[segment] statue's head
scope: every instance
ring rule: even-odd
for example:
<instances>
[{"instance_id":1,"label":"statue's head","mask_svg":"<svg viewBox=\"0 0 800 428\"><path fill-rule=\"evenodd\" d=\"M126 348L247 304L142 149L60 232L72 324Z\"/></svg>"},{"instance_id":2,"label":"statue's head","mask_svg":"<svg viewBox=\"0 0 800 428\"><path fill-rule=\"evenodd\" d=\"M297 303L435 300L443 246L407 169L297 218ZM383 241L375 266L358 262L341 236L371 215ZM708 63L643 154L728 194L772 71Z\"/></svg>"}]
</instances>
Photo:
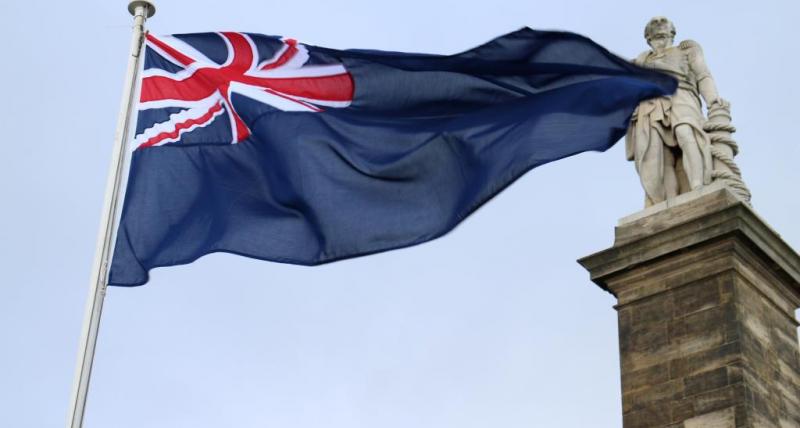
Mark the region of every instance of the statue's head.
<instances>
[{"instance_id":1,"label":"statue's head","mask_svg":"<svg viewBox=\"0 0 800 428\"><path fill-rule=\"evenodd\" d=\"M653 17L648 23L645 28L644 33L645 38L650 46L655 50L663 49L673 44L676 31L673 23L665 17Z\"/></svg>"}]
</instances>

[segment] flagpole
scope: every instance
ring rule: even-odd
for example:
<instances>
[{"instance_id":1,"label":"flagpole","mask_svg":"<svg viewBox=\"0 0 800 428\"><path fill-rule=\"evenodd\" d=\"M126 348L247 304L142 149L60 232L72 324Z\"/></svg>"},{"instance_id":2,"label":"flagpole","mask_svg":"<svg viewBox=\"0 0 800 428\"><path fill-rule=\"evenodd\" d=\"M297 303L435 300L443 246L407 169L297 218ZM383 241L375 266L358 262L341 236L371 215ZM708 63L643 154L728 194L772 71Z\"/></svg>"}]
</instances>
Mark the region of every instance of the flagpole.
<instances>
[{"instance_id":1,"label":"flagpole","mask_svg":"<svg viewBox=\"0 0 800 428\"><path fill-rule=\"evenodd\" d=\"M129 125L140 55L144 39L144 22L155 13L155 6L150 0L134 0L129 3L128 9L134 18L133 31L126 75L123 89L120 113L118 119L110 168L108 176L101 220L84 319L74 380L67 424L68 428L82 428L92 366L97 340L102 309L107 286L108 266L114 233L125 156L126 140Z\"/></svg>"}]
</instances>

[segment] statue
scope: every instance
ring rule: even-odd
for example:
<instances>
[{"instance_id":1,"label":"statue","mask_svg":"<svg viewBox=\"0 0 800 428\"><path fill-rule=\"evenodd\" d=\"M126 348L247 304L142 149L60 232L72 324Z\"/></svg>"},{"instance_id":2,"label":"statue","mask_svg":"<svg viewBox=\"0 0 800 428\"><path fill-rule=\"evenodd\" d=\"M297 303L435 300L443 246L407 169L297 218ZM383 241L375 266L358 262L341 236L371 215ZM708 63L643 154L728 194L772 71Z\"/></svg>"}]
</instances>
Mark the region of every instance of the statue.
<instances>
[{"instance_id":1,"label":"statue","mask_svg":"<svg viewBox=\"0 0 800 428\"><path fill-rule=\"evenodd\" d=\"M634 112L626 138L626 157L633 160L645 191L645 207L653 205L721 179L744 200L750 201L750 193L741 179L741 174L733 159L738 151L737 143L729 137L736 130L730 124L730 104L719 96L714 80L706 65L701 46L696 42L687 39L674 47L675 27L666 17L655 17L647 24L644 33L651 50L644 52L633 61L637 65L666 73L678 79L678 88L673 95L643 101ZM707 107L709 120L703 116L701 97Z\"/></svg>"}]
</instances>

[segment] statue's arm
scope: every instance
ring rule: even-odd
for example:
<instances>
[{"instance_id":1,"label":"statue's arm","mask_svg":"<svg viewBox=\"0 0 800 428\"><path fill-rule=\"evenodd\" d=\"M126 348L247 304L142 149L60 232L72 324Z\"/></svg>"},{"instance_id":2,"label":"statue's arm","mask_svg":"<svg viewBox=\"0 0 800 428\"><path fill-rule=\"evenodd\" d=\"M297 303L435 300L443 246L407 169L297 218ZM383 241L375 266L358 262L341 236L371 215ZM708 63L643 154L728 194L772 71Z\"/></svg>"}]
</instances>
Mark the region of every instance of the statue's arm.
<instances>
[{"instance_id":1,"label":"statue's arm","mask_svg":"<svg viewBox=\"0 0 800 428\"><path fill-rule=\"evenodd\" d=\"M680 48L687 52L690 67L695 76L697 83L699 92L708 107L716 103L722 102L719 95L715 82L705 61L702 49L698 43L691 40L687 40L680 43Z\"/></svg>"},{"instance_id":2,"label":"statue's arm","mask_svg":"<svg viewBox=\"0 0 800 428\"><path fill-rule=\"evenodd\" d=\"M633 58L630 62L637 66L642 67L645 65L646 59L650 52L650 51L643 52L635 58ZM637 120L639 107L637 106L634 110L631 117L631 128Z\"/></svg>"}]
</instances>

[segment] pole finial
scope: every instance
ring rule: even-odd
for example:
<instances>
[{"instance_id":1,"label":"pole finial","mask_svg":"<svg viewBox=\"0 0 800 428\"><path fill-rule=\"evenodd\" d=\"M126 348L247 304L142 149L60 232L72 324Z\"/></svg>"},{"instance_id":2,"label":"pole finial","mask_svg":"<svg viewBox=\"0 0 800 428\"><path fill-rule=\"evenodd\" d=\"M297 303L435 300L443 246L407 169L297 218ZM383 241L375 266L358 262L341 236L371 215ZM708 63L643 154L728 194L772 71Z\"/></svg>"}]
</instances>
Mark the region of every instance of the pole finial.
<instances>
[{"instance_id":1,"label":"pole finial","mask_svg":"<svg viewBox=\"0 0 800 428\"><path fill-rule=\"evenodd\" d=\"M136 8L141 6L145 8L146 12L146 18L150 18L154 15L156 10L155 5L152 1L146 0L131 0L128 6L128 9L132 16L136 14Z\"/></svg>"}]
</instances>

